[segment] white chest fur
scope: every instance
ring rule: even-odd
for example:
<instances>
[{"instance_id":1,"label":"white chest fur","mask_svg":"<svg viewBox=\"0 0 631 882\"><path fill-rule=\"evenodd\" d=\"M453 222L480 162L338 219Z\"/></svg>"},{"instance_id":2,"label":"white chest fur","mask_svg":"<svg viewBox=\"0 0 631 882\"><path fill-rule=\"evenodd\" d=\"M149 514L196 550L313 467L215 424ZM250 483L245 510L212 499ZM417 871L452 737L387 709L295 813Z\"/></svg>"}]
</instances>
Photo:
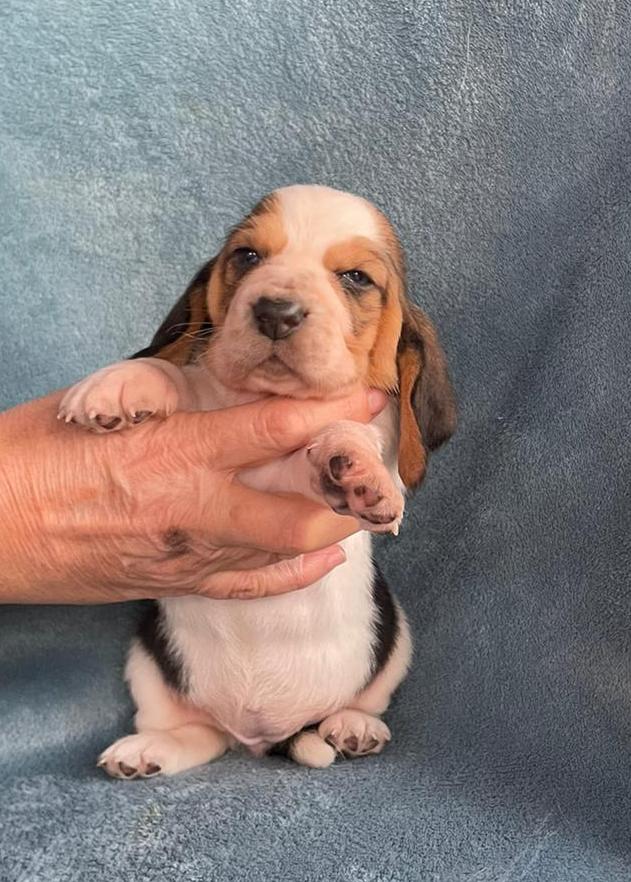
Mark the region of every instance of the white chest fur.
<instances>
[{"instance_id":1,"label":"white chest fur","mask_svg":"<svg viewBox=\"0 0 631 882\"><path fill-rule=\"evenodd\" d=\"M249 601L216 601L192 596L162 601L171 640L178 649L188 673L189 694L194 703L207 711L219 725L242 743L252 746L281 740L309 723L318 721L354 696L369 680L374 638L374 608L371 602L372 566L369 535L361 532L344 541L348 561L319 582L302 591L279 597Z\"/></svg>"},{"instance_id":2,"label":"white chest fur","mask_svg":"<svg viewBox=\"0 0 631 882\"><path fill-rule=\"evenodd\" d=\"M189 698L212 717L221 729L252 748L282 740L311 722L317 722L347 702L370 680L377 611L372 601L373 573L370 533L360 532L342 542L348 560L317 583L301 591L266 599L218 601L191 596L162 601L170 644L180 654L187 676ZM242 473L243 481L256 490L310 492L305 452ZM209 410L242 402L220 387L203 367L184 368L196 396L196 408ZM396 412L390 405L372 423L384 450L384 457L395 480L400 483L396 463Z\"/></svg>"}]
</instances>

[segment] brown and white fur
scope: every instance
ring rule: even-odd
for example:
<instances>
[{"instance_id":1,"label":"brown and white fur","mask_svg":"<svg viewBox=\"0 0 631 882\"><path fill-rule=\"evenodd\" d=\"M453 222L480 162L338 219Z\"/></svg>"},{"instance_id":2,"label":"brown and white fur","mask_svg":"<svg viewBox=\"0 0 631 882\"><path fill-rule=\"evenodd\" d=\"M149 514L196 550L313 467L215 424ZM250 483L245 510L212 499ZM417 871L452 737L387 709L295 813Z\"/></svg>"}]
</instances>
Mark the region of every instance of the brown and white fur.
<instances>
[{"instance_id":1,"label":"brown and white fur","mask_svg":"<svg viewBox=\"0 0 631 882\"><path fill-rule=\"evenodd\" d=\"M364 529L342 542L348 560L320 581L301 591L266 599L221 601L192 596L163 600L152 609L130 651L126 674L137 709L135 734L120 739L103 752L98 763L111 775L124 778L174 773L215 759L239 742L258 755L284 743L292 759L312 767L328 767L338 754L357 756L380 752L391 736L381 717L411 663L411 641L407 620L372 562L370 531L396 532L403 513L405 487L416 487L424 477L428 453L449 438L455 425L455 407L443 355L428 318L406 299L403 262L397 238L384 215L362 198L320 186L292 186L273 192L232 231L220 253L202 268L155 336L153 345L131 360L107 367L72 387L61 403L60 417L100 432L123 429L152 416L166 417L175 410L214 410L276 394L299 398L339 396L358 383L387 390L391 403L369 426L342 421L329 426L305 448L277 462L243 472L240 479L255 489L299 492L356 516Z\"/></svg>"}]
</instances>

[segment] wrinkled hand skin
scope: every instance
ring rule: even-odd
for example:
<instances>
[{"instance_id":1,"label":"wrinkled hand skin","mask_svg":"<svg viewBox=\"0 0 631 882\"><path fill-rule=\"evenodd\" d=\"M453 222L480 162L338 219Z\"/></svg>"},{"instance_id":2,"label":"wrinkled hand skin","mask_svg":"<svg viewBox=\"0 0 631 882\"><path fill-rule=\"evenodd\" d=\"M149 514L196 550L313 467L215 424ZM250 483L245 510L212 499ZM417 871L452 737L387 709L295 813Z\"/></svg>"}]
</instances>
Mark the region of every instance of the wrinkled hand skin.
<instances>
[{"instance_id":1,"label":"wrinkled hand skin","mask_svg":"<svg viewBox=\"0 0 631 882\"><path fill-rule=\"evenodd\" d=\"M365 392L334 403L310 403L297 411L295 402L265 402L212 413L177 413L165 420L152 420L128 432L97 436L56 421L60 392L0 415L0 534L0 599L5 602L95 603L196 593L223 598L257 597L311 584L344 559L341 551L334 544L358 529L355 520L338 517L311 500L263 494L245 487L236 479L236 468L272 458L306 443L314 432L334 418L370 419Z\"/></svg>"}]
</instances>

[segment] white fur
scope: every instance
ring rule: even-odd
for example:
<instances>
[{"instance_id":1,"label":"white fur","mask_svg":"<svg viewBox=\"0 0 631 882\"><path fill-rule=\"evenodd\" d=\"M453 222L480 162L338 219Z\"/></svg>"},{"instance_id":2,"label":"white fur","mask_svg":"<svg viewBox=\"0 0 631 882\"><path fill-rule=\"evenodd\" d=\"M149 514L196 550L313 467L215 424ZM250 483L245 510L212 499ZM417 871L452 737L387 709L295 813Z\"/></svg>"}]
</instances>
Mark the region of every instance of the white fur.
<instances>
[{"instance_id":1,"label":"white fur","mask_svg":"<svg viewBox=\"0 0 631 882\"><path fill-rule=\"evenodd\" d=\"M276 191L275 196L279 203L287 236L287 244L282 255L296 255L302 264L306 254L320 260L328 248L335 244L356 236L361 236L374 241L380 239L374 208L364 199L355 195L324 186L294 185Z\"/></svg>"},{"instance_id":2,"label":"white fur","mask_svg":"<svg viewBox=\"0 0 631 882\"><path fill-rule=\"evenodd\" d=\"M317 723L341 707L350 705L370 678L371 650L373 638L371 535L363 530L342 542L348 560L317 583L299 592L249 601L213 600L192 596L161 601L173 640L191 674L189 685L191 702L206 713L207 718L237 741L256 750L282 740L311 723ZM241 474L241 479L254 489L313 493L304 450ZM400 485L393 450L396 435L395 410L391 407L373 421L372 430L384 449ZM205 409L212 409L205 372L185 368L198 401L203 397ZM220 406L228 406L224 395Z\"/></svg>"},{"instance_id":3,"label":"white fur","mask_svg":"<svg viewBox=\"0 0 631 882\"><path fill-rule=\"evenodd\" d=\"M215 723L242 744L256 748L283 740L310 723L316 723L351 701L370 677L372 610L369 594L371 585L369 537L361 532L344 543L348 560L325 578L297 594L249 601L213 601L195 596L162 601L170 630L191 674L189 687L192 703L205 710Z\"/></svg>"}]
</instances>

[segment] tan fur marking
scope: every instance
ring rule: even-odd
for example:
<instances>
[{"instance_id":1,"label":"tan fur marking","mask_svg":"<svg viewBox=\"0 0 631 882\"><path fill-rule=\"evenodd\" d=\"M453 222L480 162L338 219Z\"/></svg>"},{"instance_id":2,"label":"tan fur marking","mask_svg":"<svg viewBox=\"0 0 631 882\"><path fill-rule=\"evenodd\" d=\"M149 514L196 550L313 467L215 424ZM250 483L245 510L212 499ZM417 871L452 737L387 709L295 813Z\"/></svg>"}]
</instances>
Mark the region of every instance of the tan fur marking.
<instances>
[{"instance_id":1,"label":"tan fur marking","mask_svg":"<svg viewBox=\"0 0 631 882\"><path fill-rule=\"evenodd\" d=\"M396 354L401 325L399 281L390 265L391 259L378 244L365 237L357 236L329 247L324 256L323 261L326 268L333 273L354 269L362 270L373 279L377 287L355 299L345 297L347 306L352 316L355 334L346 341L356 361L359 376L369 385L391 391L397 387Z\"/></svg>"},{"instance_id":2,"label":"tan fur marking","mask_svg":"<svg viewBox=\"0 0 631 882\"><path fill-rule=\"evenodd\" d=\"M419 353L411 349L405 349L399 356L399 393L400 407L399 474L404 484L408 487L416 485L421 481L425 473L427 456L412 403L412 396L415 385L420 378L422 368Z\"/></svg>"},{"instance_id":3,"label":"tan fur marking","mask_svg":"<svg viewBox=\"0 0 631 882\"><path fill-rule=\"evenodd\" d=\"M230 263L229 257L237 248L250 248L266 259L281 252L287 243L287 238L276 198L272 194L263 199L244 220L233 230L222 250L210 280L208 298L208 310L214 324L220 325L226 313L231 299L240 280Z\"/></svg>"},{"instance_id":4,"label":"tan fur marking","mask_svg":"<svg viewBox=\"0 0 631 882\"><path fill-rule=\"evenodd\" d=\"M396 357L397 347L401 331L402 321L402 313L399 298L389 292L387 302L381 311L379 326L375 338L374 344L370 352L368 370L366 376L366 385L392 392L397 388L398 380Z\"/></svg>"},{"instance_id":5,"label":"tan fur marking","mask_svg":"<svg viewBox=\"0 0 631 882\"><path fill-rule=\"evenodd\" d=\"M190 313L191 317L189 324L182 331L181 335L175 340L163 347L155 356L165 359L179 366L187 364L189 360L191 351L195 343L195 334L201 330L208 317L206 310L206 288L200 286L189 294Z\"/></svg>"},{"instance_id":6,"label":"tan fur marking","mask_svg":"<svg viewBox=\"0 0 631 882\"><path fill-rule=\"evenodd\" d=\"M330 271L336 273L356 269L366 272L375 282L379 288L384 289L387 282L387 271L381 251L375 243L365 237L358 236L330 246L326 251L323 260L324 266Z\"/></svg>"}]
</instances>

